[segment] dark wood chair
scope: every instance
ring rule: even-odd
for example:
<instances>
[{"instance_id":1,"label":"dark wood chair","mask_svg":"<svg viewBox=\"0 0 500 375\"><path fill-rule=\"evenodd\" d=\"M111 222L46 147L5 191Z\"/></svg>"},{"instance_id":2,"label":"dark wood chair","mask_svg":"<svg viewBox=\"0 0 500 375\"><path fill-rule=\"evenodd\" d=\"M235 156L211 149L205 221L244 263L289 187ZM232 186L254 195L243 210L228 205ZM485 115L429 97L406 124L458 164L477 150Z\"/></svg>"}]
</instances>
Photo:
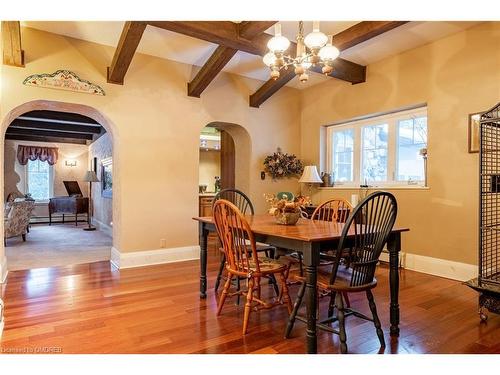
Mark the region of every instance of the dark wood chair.
<instances>
[{"instance_id":1,"label":"dark wood chair","mask_svg":"<svg viewBox=\"0 0 500 375\"><path fill-rule=\"evenodd\" d=\"M218 235L221 240L226 258L225 266L228 276L219 300L217 315L221 313L224 303L229 293L232 277L243 278L247 281L247 290L239 289L230 295L246 295L243 325L243 334L247 333L250 312L255 308L270 308L280 305L284 302L287 306L290 314L292 307L286 283L286 277L287 265L281 263L274 259L258 256L256 242L252 231L245 217L235 205L224 199L218 199L213 205L213 216ZM278 275L280 280L281 292L275 302L268 302L261 299L261 277ZM255 301L256 305L252 306Z\"/></svg>"},{"instance_id":2,"label":"dark wood chair","mask_svg":"<svg viewBox=\"0 0 500 375\"><path fill-rule=\"evenodd\" d=\"M216 194L213 200L213 205L220 199L224 199L234 204L243 215L254 215L254 207L249 197L240 190L232 188L222 190ZM222 246L221 251L221 260L217 277L214 288L217 293L222 278L225 265L226 257ZM265 253L266 257L274 257L275 248L265 244L257 243L256 248L258 253L263 252ZM272 283L276 293L278 296L279 292L277 283L274 277L271 274L270 281ZM239 289L240 278L235 278ZM239 296L237 302L239 305Z\"/></svg>"},{"instance_id":3,"label":"dark wood chair","mask_svg":"<svg viewBox=\"0 0 500 375\"><path fill-rule=\"evenodd\" d=\"M349 214L352 209L352 205L347 201L341 198L334 198L321 203L310 216L310 220L337 221L335 222L345 223ZM299 265L300 274L303 275L303 270L302 257L301 253L292 253L289 259L291 264L295 263ZM321 266L331 265L333 260L334 255L326 252L321 252L320 265ZM349 304L348 299L347 300L347 304Z\"/></svg>"},{"instance_id":4,"label":"dark wood chair","mask_svg":"<svg viewBox=\"0 0 500 375\"><path fill-rule=\"evenodd\" d=\"M341 353L347 353L345 323L345 317L351 315L374 322L381 347L385 347L384 337L371 290L376 287L377 281L374 275L379 258L395 222L397 214L397 203L395 197L387 192L374 192L361 201L353 210L345 223L333 263L329 270L318 269L317 283L319 291L327 291L330 296L329 310L327 319L319 322L316 327L339 335ZM342 293L354 293L365 291L373 318L368 317L353 309L345 307ZM301 286L286 328L285 337L289 337L296 319L306 321L303 317L296 315L302 302L306 285L304 276L298 275L290 275L301 282ZM339 327L338 331L332 328L328 324L338 321ZM343 255L346 248L350 253L347 263ZM334 313L335 307L337 311L336 317Z\"/></svg>"}]
</instances>

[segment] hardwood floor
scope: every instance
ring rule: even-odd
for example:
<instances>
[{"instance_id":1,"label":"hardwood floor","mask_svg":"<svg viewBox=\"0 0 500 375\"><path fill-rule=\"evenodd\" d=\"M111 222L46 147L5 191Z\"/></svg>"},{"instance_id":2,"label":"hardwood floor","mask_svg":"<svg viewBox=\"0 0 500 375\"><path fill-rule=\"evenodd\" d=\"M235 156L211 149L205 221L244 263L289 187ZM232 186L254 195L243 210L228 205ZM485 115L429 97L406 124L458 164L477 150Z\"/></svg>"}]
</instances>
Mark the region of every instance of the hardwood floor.
<instances>
[{"instance_id":1,"label":"hardwood floor","mask_svg":"<svg viewBox=\"0 0 500 375\"><path fill-rule=\"evenodd\" d=\"M118 271L107 262L62 267L10 272L2 293L5 304L5 329L0 347L2 352L103 353L305 353L305 325L298 321L289 340L283 338L287 313L285 307L251 314L248 335L241 335L243 304L236 306L233 300L228 300L220 317L216 317L216 299L213 288L218 265L218 256L212 247L209 251L209 294L206 300L199 300L198 261L192 261ZM390 338L388 331L389 323L387 266L381 266L378 271L379 284L374 293L387 344L386 353L500 353L500 316L491 313L486 324L478 322L477 294L459 282L405 270L401 271L401 334L399 339ZM350 353L379 353L379 343L372 323L350 316L347 320L347 341ZM321 353L338 353L338 336L319 331L318 348ZM370 312L363 293L351 296L351 304L366 314ZM264 283L265 295L272 296L272 288ZM328 300L323 299L321 311L326 313ZM298 286L291 286L292 299L296 295Z\"/></svg>"}]
</instances>

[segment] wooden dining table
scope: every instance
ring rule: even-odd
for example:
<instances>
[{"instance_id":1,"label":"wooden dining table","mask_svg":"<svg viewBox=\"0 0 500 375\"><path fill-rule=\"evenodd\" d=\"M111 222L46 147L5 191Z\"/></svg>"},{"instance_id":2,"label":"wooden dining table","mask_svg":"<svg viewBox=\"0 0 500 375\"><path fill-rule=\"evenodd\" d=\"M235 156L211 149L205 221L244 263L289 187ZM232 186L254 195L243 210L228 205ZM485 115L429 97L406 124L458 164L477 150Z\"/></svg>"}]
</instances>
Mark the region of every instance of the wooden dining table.
<instances>
[{"instance_id":1,"label":"wooden dining table","mask_svg":"<svg viewBox=\"0 0 500 375\"><path fill-rule=\"evenodd\" d=\"M273 216L267 214L246 216L256 241L268 244L278 248L301 252L303 256L304 268L306 280L306 290L305 294L307 326L306 333L306 344L308 353L317 353L316 305L317 299L317 269L320 258L320 252L337 248L344 225L343 223L324 221L314 221L302 218L294 225L281 225L276 223ZM390 233L387 244L389 255L390 305L390 335L399 336L399 276L398 272L399 258L399 253L401 249L401 233L410 230L407 228L394 228ZM200 298L206 298L207 292L207 239L209 232L216 232L212 217L194 217L199 224L200 266Z\"/></svg>"}]
</instances>

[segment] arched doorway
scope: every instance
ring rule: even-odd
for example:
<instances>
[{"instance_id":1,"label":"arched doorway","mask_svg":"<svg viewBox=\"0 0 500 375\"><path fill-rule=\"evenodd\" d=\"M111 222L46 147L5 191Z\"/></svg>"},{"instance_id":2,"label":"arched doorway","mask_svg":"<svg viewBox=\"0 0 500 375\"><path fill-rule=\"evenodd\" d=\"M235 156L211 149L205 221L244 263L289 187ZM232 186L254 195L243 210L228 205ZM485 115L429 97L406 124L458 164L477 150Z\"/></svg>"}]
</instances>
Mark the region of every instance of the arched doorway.
<instances>
[{"instance_id":1,"label":"arched doorway","mask_svg":"<svg viewBox=\"0 0 500 375\"><path fill-rule=\"evenodd\" d=\"M249 161L249 157L251 149L250 137L247 131L241 126L236 124L223 122L211 122L204 127L200 133L200 148L199 179L200 207L199 212L200 216L211 216L211 210L212 198L218 190L229 188L236 188L246 192L249 192L249 172L250 168ZM216 189L216 179L219 184Z\"/></svg>"},{"instance_id":2,"label":"arched doorway","mask_svg":"<svg viewBox=\"0 0 500 375\"><path fill-rule=\"evenodd\" d=\"M3 141L2 153L4 157L2 190L4 198L13 193L22 201L31 196L35 201L29 227L32 231L21 237L4 227L4 247L0 253L6 256L8 269L26 269L83 263L110 259L114 232L119 224L119 218L113 218L112 189L112 176L114 145L113 126L97 109L83 105L41 100L36 100L16 107L6 115L2 123ZM25 148L57 149L58 159L54 165L46 165L42 158L31 155L23 166L17 154L20 144ZM84 232L90 227L98 230ZM10 204L4 204L11 213ZM61 200L52 200L57 195Z\"/></svg>"}]
</instances>

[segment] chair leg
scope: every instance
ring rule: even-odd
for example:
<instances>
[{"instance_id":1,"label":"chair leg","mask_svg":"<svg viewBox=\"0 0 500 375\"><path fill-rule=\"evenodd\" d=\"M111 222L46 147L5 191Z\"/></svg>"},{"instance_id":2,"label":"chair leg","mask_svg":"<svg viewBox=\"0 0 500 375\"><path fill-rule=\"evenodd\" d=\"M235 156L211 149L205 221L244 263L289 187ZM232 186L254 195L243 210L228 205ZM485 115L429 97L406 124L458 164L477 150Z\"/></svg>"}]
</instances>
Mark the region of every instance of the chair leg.
<instances>
[{"instance_id":1,"label":"chair leg","mask_svg":"<svg viewBox=\"0 0 500 375\"><path fill-rule=\"evenodd\" d=\"M217 312L217 316L221 314L220 313L224 304L231 284L232 274L228 273L228 276L222 293L219 302L219 304Z\"/></svg>"},{"instance_id":2,"label":"chair leg","mask_svg":"<svg viewBox=\"0 0 500 375\"><path fill-rule=\"evenodd\" d=\"M290 335L293 328L298 310L300 307L305 292L306 284L304 281L301 285L291 313L288 320L285 332L285 338L289 338Z\"/></svg>"},{"instance_id":3,"label":"chair leg","mask_svg":"<svg viewBox=\"0 0 500 375\"><path fill-rule=\"evenodd\" d=\"M345 354L347 353L347 349L346 340L347 340L345 327L345 325L344 302L343 301L342 293L337 293L336 296L336 306L338 310L338 315L337 313L339 325L340 350L341 349L341 354Z\"/></svg>"},{"instance_id":4,"label":"chair leg","mask_svg":"<svg viewBox=\"0 0 500 375\"><path fill-rule=\"evenodd\" d=\"M279 274L281 285L282 292L281 294L284 300L284 302L287 306L288 313L291 314L292 312L292 304L288 289L284 272Z\"/></svg>"},{"instance_id":5,"label":"chair leg","mask_svg":"<svg viewBox=\"0 0 500 375\"><path fill-rule=\"evenodd\" d=\"M247 334L247 329L251 310L251 306L253 299L254 278L250 278L248 281L248 290L245 307L244 312L243 331L243 335Z\"/></svg>"},{"instance_id":6,"label":"chair leg","mask_svg":"<svg viewBox=\"0 0 500 375\"><path fill-rule=\"evenodd\" d=\"M349 308L351 307L350 301L348 295L348 293L344 292L343 291L342 295L346 304L346 307Z\"/></svg>"},{"instance_id":7,"label":"chair leg","mask_svg":"<svg viewBox=\"0 0 500 375\"><path fill-rule=\"evenodd\" d=\"M328 318L334 317L333 316L335 306L335 302L336 292L332 291L330 293L330 299L328 311Z\"/></svg>"},{"instance_id":8,"label":"chair leg","mask_svg":"<svg viewBox=\"0 0 500 375\"><path fill-rule=\"evenodd\" d=\"M272 284L277 297L279 298L280 297L280 293L278 285L274 274L270 274L272 275L269 275L269 283Z\"/></svg>"},{"instance_id":9,"label":"chair leg","mask_svg":"<svg viewBox=\"0 0 500 375\"><path fill-rule=\"evenodd\" d=\"M369 305L371 311L373 316L373 320L380 343L382 348L385 348L385 343L383 331L381 328L381 324L377 313L376 306L373 295L371 291L372 290L367 290L366 293L368 299Z\"/></svg>"},{"instance_id":10,"label":"chair leg","mask_svg":"<svg viewBox=\"0 0 500 375\"><path fill-rule=\"evenodd\" d=\"M240 277L238 276L236 276L237 289L238 293L241 289ZM237 294L236 306L237 305L241 304L240 303L240 294Z\"/></svg>"},{"instance_id":11,"label":"chair leg","mask_svg":"<svg viewBox=\"0 0 500 375\"><path fill-rule=\"evenodd\" d=\"M214 289L215 289L215 292L217 292L219 287L222 276L223 271L225 266L225 255L226 254L222 253L222 258L220 264L219 270L217 276Z\"/></svg>"},{"instance_id":12,"label":"chair leg","mask_svg":"<svg viewBox=\"0 0 500 375\"><path fill-rule=\"evenodd\" d=\"M78 214L75 214L75 226L79 225L78 224Z\"/></svg>"},{"instance_id":13,"label":"chair leg","mask_svg":"<svg viewBox=\"0 0 500 375\"><path fill-rule=\"evenodd\" d=\"M26 234L24 234L26 233L22 234L22 238L23 242L26 242Z\"/></svg>"},{"instance_id":14,"label":"chair leg","mask_svg":"<svg viewBox=\"0 0 500 375\"><path fill-rule=\"evenodd\" d=\"M256 291L256 295L258 299L261 299L261 278L259 277L257 278L256 279L255 285Z\"/></svg>"}]
</instances>

